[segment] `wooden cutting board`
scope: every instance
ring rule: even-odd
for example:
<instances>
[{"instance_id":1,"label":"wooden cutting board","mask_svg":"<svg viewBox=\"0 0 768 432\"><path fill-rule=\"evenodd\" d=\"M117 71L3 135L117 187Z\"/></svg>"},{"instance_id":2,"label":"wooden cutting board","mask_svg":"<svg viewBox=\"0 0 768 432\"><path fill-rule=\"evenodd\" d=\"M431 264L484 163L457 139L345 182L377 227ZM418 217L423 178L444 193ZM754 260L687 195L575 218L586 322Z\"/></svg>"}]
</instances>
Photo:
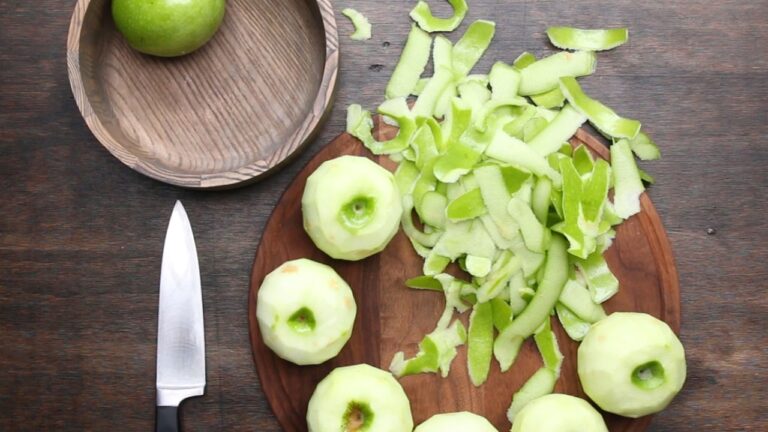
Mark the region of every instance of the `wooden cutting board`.
<instances>
[{"instance_id":1,"label":"wooden cutting board","mask_svg":"<svg viewBox=\"0 0 768 432\"><path fill-rule=\"evenodd\" d=\"M333 369L340 366L363 363L387 369L395 352L403 350L408 358L417 352L417 343L433 329L444 307L443 294L409 289L403 285L406 279L420 275L423 261L413 250L406 236L400 231L383 252L358 262L346 262L332 259L316 248L302 227L301 200L306 179L322 162L343 155L364 155L393 170L394 165L387 157L374 157L356 139L345 133L338 137L318 153L297 176L281 198L267 224L257 251L251 277L249 300L250 335L254 359L263 390L279 422L286 431L307 431L305 416L309 399L317 383ZM263 343L255 316L257 292L265 276L285 261L304 257L331 265L352 287L358 306L358 311L351 339L336 358L317 366L298 366L279 358ZM641 197L642 212L619 225L614 245L605 253L609 266L620 281L621 291L604 304L606 311L636 311L648 313L667 322L675 331L679 331L680 321L679 281L669 242L658 214L646 194ZM516 363L503 375L494 359L488 381L478 389L471 384L466 367L466 346L461 347L447 379L435 374L422 374L399 379L411 402L415 426L437 413L467 410L485 416L501 431L509 431L510 425L505 415L513 394L542 364L534 343L530 340L525 343ZM554 317L552 322L565 358L561 376L555 388L556 392L585 397L578 380L576 369L577 344L569 338ZM611 432L644 431L650 422L650 416L634 420L606 414L606 421ZM597 155L607 158L610 153L598 139L581 129L572 140L572 144L584 143ZM396 130L377 119L378 139L392 137ZM466 325L467 312L463 317Z\"/></svg>"}]
</instances>

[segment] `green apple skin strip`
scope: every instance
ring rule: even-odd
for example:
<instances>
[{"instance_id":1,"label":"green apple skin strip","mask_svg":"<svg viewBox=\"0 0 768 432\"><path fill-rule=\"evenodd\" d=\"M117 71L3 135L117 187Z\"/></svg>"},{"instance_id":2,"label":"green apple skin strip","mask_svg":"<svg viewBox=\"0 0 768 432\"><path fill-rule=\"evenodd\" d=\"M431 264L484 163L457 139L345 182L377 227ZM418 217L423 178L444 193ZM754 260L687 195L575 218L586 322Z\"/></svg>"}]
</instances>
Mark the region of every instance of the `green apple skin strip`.
<instances>
[{"instance_id":1,"label":"green apple skin strip","mask_svg":"<svg viewBox=\"0 0 768 432\"><path fill-rule=\"evenodd\" d=\"M499 168L505 185L509 193L513 194L519 191L526 183L531 178L531 174L513 166L500 166Z\"/></svg>"},{"instance_id":2,"label":"green apple skin strip","mask_svg":"<svg viewBox=\"0 0 768 432\"><path fill-rule=\"evenodd\" d=\"M552 187L552 183L547 177L542 177L537 180L532 193L532 198L531 207L539 222L546 225L548 217L550 204L550 199Z\"/></svg>"},{"instance_id":3,"label":"green apple skin strip","mask_svg":"<svg viewBox=\"0 0 768 432\"><path fill-rule=\"evenodd\" d=\"M434 17L427 1L419 1L415 7L410 11L410 17L424 30L428 32L446 32L455 30L461 23L466 15L468 8L466 0L447 0L453 8L453 16L449 18L442 18Z\"/></svg>"},{"instance_id":4,"label":"green apple skin strip","mask_svg":"<svg viewBox=\"0 0 768 432\"><path fill-rule=\"evenodd\" d=\"M432 118L418 118L416 121L418 128L415 133L411 138L409 145L414 154L414 161L418 169L423 171L428 167L430 167L435 158L439 155L442 138L442 131L439 124Z\"/></svg>"},{"instance_id":5,"label":"green apple skin strip","mask_svg":"<svg viewBox=\"0 0 768 432\"><path fill-rule=\"evenodd\" d=\"M478 116L483 105L491 99L492 95L491 91L482 83L478 81L468 81L457 86L459 95L462 101L466 102L472 112L473 118L473 122Z\"/></svg>"},{"instance_id":6,"label":"green apple skin strip","mask_svg":"<svg viewBox=\"0 0 768 432\"><path fill-rule=\"evenodd\" d=\"M401 377L421 373L440 371L443 377L448 376L450 365L457 354L456 347L463 344L466 340L466 330L461 322L457 320L449 327L442 329L438 329L427 335L419 344L419 351L415 357L408 359L404 359L404 353L400 352L396 353L390 365L390 371L397 377Z\"/></svg>"},{"instance_id":7,"label":"green apple skin strip","mask_svg":"<svg viewBox=\"0 0 768 432\"><path fill-rule=\"evenodd\" d=\"M510 215L514 218L518 225L526 246L531 251L540 253L545 251L549 232L539 221L530 206L517 197L510 199L507 209Z\"/></svg>"},{"instance_id":8,"label":"green apple skin strip","mask_svg":"<svg viewBox=\"0 0 768 432\"><path fill-rule=\"evenodd\" d=\"M579 112L570 105L565 105L563 108L549 124L527 144L542 157L557 152L563 143L568 141L588 118Z\"/></svg>"},{"instance_id":9,"label":"green apple skin strip","mask_svg":"<svg viewBox=\"0 0 768 432\"><path fill-rule=\"evenodd\" d=\"M374 154L391 154L400 152L407 149L412 135L417 129L415 118L408 107L405 97L386 101L378 107L378 112L395 120L399 127L398 135L390 140L382 142L376 141L371 134L373 123L370 113L356 104L350 105L347 112L347 132L356 137Z\"/></svg>"},{"instance_id":10,"label":"green apple skin strip","mask_svg":"<svg viewBox=\"0 0 768 432\"><path fill-rule=\"evenodd\" d=\"M511 195L508 191L503 178L500 167L496 165L487 165L475 169L474 174L486 207L491 218L495 222L498 231L505 239L512 240L517 236L519 226L513 217L508 213L506 203L510 201Z\"/></svg>"},{"instance_id":11,"label":"green apple skin strip","mask_svg":"<svg viewBox=\"0 0 768 432\"><path fill-rule=\"evenodd\" d=\"M612 145L610 149L614 184L614 199L613 204L616 215L624 219L626 219L635 214L640 212L640 196L645 189L640 178L640 174L628 141L626 140L620 140Z\"/></svg>"},{"instance_id":12,"label":"green apple skin strip","mask_svg":"<svg viewBox=\"0 0 768 432\"><path fill-rule=\"evenodd\" d=\"M483 106L480 110L474 122L474 127L482 131L485 131L487 117L498 108L508 105L519 106L523 106L527 105L526 100L517 95L520 79L520 73L513 67L501 62L497 62L493 66L489 75L489 79L492 90L491 98Z\"/></svg>"},{"instance_id":13,"label":"green apple skin strip","mask_svg":"<svg viewBox=\"0 0 768 432\"><path fill-rule=\"evenodd\" d=\"M478 288L476 293L478 302L486 302L498 296L507 284L511 276L520 270L520 260L509 251L502 251L501 255L494 263L490 273L483 284Z\"/></svg>"},{"instance_id":14,"label":"green apple skin strip","mask_svg":"<svg viewBox=\"0 0 768 432\"><path fill-rule=\"evenodd\" d=\"M520 411L526 405L530 402L542 396L547 395L553 392L557 379L554 372L548 368L542 367L533 374L513 396L512 402L507 412L507 417L511 423L514 423L515 418Z\"/></svg>"},{"instance_id":15,"label":"green apple skin strip","mask_svg":"<svg viewBox=\"0 0 768 432\"><path fill-rule=\"evenodd\" d=\"M472 110L461 98L454 98L452 104L450 130L447 141L447 150L437 158L434 168L435 177L444 183L454 183L463 175L467 174L475 164L480 160L484 147L482 143L465 138L464 133L470 126Z\"/></svg>"},{"instance_id":16,"label":"green apple skin strip","mask_svg":"<svg viewBox=\"0 0 768 432\"><path fill-rule=\"evenodd\" d=\"M509 303L501 298L497 297L489 301L492 306L493 324L497 331L501 332L511 321L512 317L512 309Z\"/></svg>"},{"instance_id":17,"label":"green apple skin strip","mask_svg":"<svg viewBox=\"0 0 768 432\"><path fill-rule=\"evenodd\" d=\"M439 240L442 234L441 232L436 232L426 233L419 230L414 224L412 219L413 205L413 197L410 195L406 195L401 199L403 212L401 218L401 222L404 233L414 242L426 247L433 247Z\"/></svg>"},{"instance_id":18,"label":"green apple skin strip","mask_svg":"<svg viewBox=\"0 0 768 432\"><path fill-rule=\"evenodd\" d=\"M396 353L391 362L389 369L396 377L401 377L419 373L434 372L438 371L438 349L431 337L425 336L423 340L419 343L419 351L415 357L405 360L403 351Z\"/></svg>"},{"instance_id":19,"label":"green apple skin strip","mask_svg":"<svg viewBox=\"0 0 768 432\"><path fill-rule=\"evenodd\" d=\"M435 164L435 176L441 181L447 183L454 183L471 171L475 164L479 162L483 153L485 146L482 139L475 139L470 130L470 135L464 135L458 140L449 144L448 150L439 158Z\"/></svg>"},{"instance_id":20,"label":"green apple skin strip","mask_svg":"<svg viewBox=\"0 0 768 432\"><path fill-rule=\"evenodd\" d=\"M482 227L482 223L478 221L464 221L466 222L454 223L448 222L444 232L433 249L433 253L454 260L466 254L492 259L496 252L496 247L492 240Z\"/></svg>"},{"instance_id":21,"label":"green apple skin strip","mask_svg":"<svg viewBox=\"0 0 768 432\"><path fill-rule=\"evenodd\" d=\"M429 34L420 29L415 25L413 25L397 65L386 87L385 94L387 99L392 99L400 97L406 97L413 92L416 87L423 72L429 60L432 39Z\"/></svg>"},{"instance_id":22,"label":"green apple skin strip","mask_svg":"<svg viewBox=\"0 0 768 432\"><path fill-rule=\"evenodd\" d=\"M349 8L342 9L342 14L348 17L351 21L355 28L355 32L350 35L351 40L367 40L371 38L371 32L372 28L370 23L366 17L355 9Z\"/></svg>"},{"instance_id":23,"label":"green apple skin strip","mask_svg":"<svg viewBox=\"0 0 768 432\"><path fill-rule=\"evenodd\" d=\"M645 171L641 169L639 169L640 176L642 181L649 184L653 184L655 183L655 179L652 175Z\"/></svg>"},{"instance_id":24,"label":"green apple skin strip","mask_svg":"<svg viewBox=\"0 0 768 432\"><path fill-rule=\"evenodd\" d=\"M570 104L579 112L586 116L593 125L604 134L613 138L625 138L630 139L635 138L640 131L641 125L639 121L625 118L618 115L612 110L598 101L591 98L585 94L574 77L562 77L560 80L560 89Z\"/></svg>"},{"instance_id":25,"label":"green apple skin strip","mask_svg":"<svg viewBox=\"0 0 768 432\"><path fill-rule=\"evenodd\" d=\"M491 258L479 256L471 255L466 255L465 261L466 271L471 275L475 277L483 277L487 276L490 272L492 264ZM482 223L473 225L474 226L482 227Z\"/></svg>"},{"instance_id":26,"label":"green apple skin strip","mask_svg":"<svg viewBox=\"0 0 768 432\"><path fill-rule=\"evenodd\" d=\"M525 124L522 134L522 140L525 142L530 142L541 132L548 126L549 122L545 119L541 117L535 116Z\"/></svg>"},{"instance_id":27,"label":"green apple skin strip","mask_svg":"<svg viewBox=\"0 0 768 432\"><path fill-rule=\"evenodd\" d=\"M525 278L524 273L518 272L511 277L508 284L510 313L512 318L518 315L524 310L529 301L524 298L523 293L528 287Z\"/></svg>"},{"instance_id":28,"label":"green apple skin strip","mask_svg":"<svg viewBox=\"0 0 768 432\"><path fill-rule=\"evenodd\" d=\"M503 129L506 134L519 140L523 139L523 132L525 125L537 114L536 108L532 106L529 106L524 108L522 113L512 121L504 125Z\"/></svg>"},{"instance_id":29,"label":"green apple skin strip","mask_svg":"<svg viewBox=\"0 0 768 432\"><path fill-rule=\"evenodd\" d=\"M589 323L594 323L606 317L605 312L601 306L593 301L589 292L583 281L575 278L572 278L567 281L559 298L560 302L581 319Z\"/></svg>"},{"instance_id":30,"label":"green apple skin strip","mask_svg":"<svg viewBox=\"0 0 768 432\"><path fill-rule=\"evenodd\" d=\"M572 150L572 154L573 164L576 169L581 176L591 173L594 167L595 161L587 147L583 145L579 145L575 150Z\"/></svg>"},{"instance_id":31,"label":"green apple skin strip","mask_svg":"<svg viewBox=\"0 0 768 432\"><path fill-rule=\"evenodd\" d=\"M450 264L451 260L450 258L439 255L430 250L430 253L425 259L423 267L423 274L428 275L435 276L443 272L448 265Z\"/></svg>"},{"instance_id":32,"label":"green apple skin strip","mask_svg":"<svg viewBox=\"0 0 768 432\"><path fill-rule=\"evenodd\" d=\"M556 336L551 327L551 321L548 317L534 335L534 341L541 355L545 367L554 372L556 378L559 378L564 357L560 350Z\"/></svg>"},{"instance_id":33,"label":"green apple skin strip","mask_svg":"<svg viewBox=\"0 0 768 432\"><path fill-rule=\"evenodd\" d=\"M467 353L468 367L470 378L474 386L478 387L484 383L487 379L490 368L493 348L493 340L494 320L493 305L489 302L475 304L469 319L468 342L468 349Z\"/></svg>"},{"instance_id":34,"label":"green apple skin strip","mask_svg":"<svg viewBox=\"0 0 768 432\"><path fill-rule=\"evenodd\" d=\"M401 196L401 198L406 195L411 195L412 193L413 187L420 174L420 172L413 161L403 160L405 161L400 162L394 174L395 181Z\"/></svg>"},{"instance_id":35,"label":"green apple skin strip","mask_svg":"<svg viewBox=\"0 0 768 432\"><path fill-rule=\"evenodd\" d=\"M604 302L609 299L619 291L619 281L610 270L601 251L596 251L588 256L586 260L576 260L576 266L581 271L584 276L593 301L599 304Z\"/></svg>"},{"instance_id":36,"label":"green apple skin strip","mask_svg":"<svg viewBox=\"0 0 768 432\"><path fill-rule=\"evenodd\" d=\"M435 190L437 186L437 181L434 176L433 171L434 159L436 155L435 139L431 128L426 123L417 130L412 139L411 144L418 154L416 166L420 168L421 172L414 185L412 194L415 208L420 216L424 219L423 207L423 201L426 194Z\"/></svg>"},{"instance_id":37,"label":"green apple skin strip","mask_svg":"<svg viewBox=\"0 0 768 432\"><path fill-rule=\"evenodd\" d=\"M482 56L490 44L495 34L495 23L487 20L477 20L468 27L465 33L455 45L453 49L453 70L455 79L461 79L467 76L477 62Z\"/></svg>"},{"instance_id":38,"label":"green apple skin strip","mask_svg":"<svg viewBox=\"0 0 768 432\"><path fill-rule=\"evenodd\" d=\"M433 332L432 336L435 340L438 347L438 366L442 377L444 378L448 376L451 364L457 354L457 347L464 344L467 339L467 332L461 321L456 320L451 326L445 329Z\"/></svg>"},{"instance_id":39,"label":"green apple skin strip","mask_svg":"<svg viewBox=\"0 0 768 432\"><path fill-rule=\"evenodd\" d=\"M512 241L509 247L509 249L521 260L522 274L525 278L533 276L541 267L545 260L545 254L531 251L526 247L522 238L518 237Z\"/></svg>"},{"instance_id":40,"label":"green apple skin strip","mask_svg":"<svg viewBox=\"0 0 768 432\"><path fill-rule=\"evenodd\" d=\"M585 337L591 326L591 324L581 319L561 303L558 303L555 308L556 313L561 324L570 338L575 341L580 341Z\"/></svg>"},{"instance_id":41,"label":"green apple skin strip","mask_svg":"<svg viewBox=\"0 0 768 432\"><path fill-rule=\"evenodd\" d=\"M547 29L547 35L551 43L556 47L562 49L592 51L600 51L609 50L622 45L628 41L629 33L628 28L600 29L583 29L568 27L551 27Z\"/></svg>"},{"instance_id":42,"label":"green apple skin strip","mask_svg":"<svg viewBox=\"0 0 768 432\"><path fill-rule=\"evenodd\" d=\"M536 95L531 95L530 98L537 106L550 109L555 108L560 108L564 105L565 101L565 97L562 92L558 87L547 92Z\"/></svg>"},{"instance_id":43,"label":"green apple skin strip","mask_svg":"<svg viewBox=\"0 0 768 432\"><path fill-rule=\"evenodd\" d=\"M435 71L447 69L452 70L453 64L452 60L453 56L453 44L445 37L439 34L434 40L432 56L433 62L433 67ZM457 90L455 86L449 84L438 98L433 113L435 117L444 118L451 108L451 101L453 97L457 96Z\"/></svg>"},{"instance_id":44,"label":"green apple skin strip","mask_svg":"<svg viewBox=\"0 0 768 432\"><path fill-rule=\"evenodd\" d=\"M442 284L436 279L431 276L419 276L406 280L405 285L411 288L415 289L428 290L442 292L443 290Z\"/></svg>"},{"instance_id":45,"label":"green apple skin strip","mask_svg":"<svg viewBox=\"0 0 768 432\"><path fill-rule=\"evenodd\" d=\"M421 94L429 81L429 78L420 78L417 83L415 87L411 92L411 95L417 96Z\"/></svg>"},{"instance_id":46,"label":"green apple skin strip","mask_svg":"<svg viewBox=\"0 0 768 432\"><path fill-rule=\"evenodd\" d=\"M438 229L445 229L446 218L447 198L438 192L434 191L428 191L422 196L420 204L416 209L423 223Z\"/></svg>"},{"instance_id":47,"label":"green apple skin strip","mask_svg":"<svg viewBox=\"0 0 768 432\"><path fill-rule=\"evenodd\" d=\"M405 98L401 97L394 99L388 100L379 105L377 109L378 113L393 119L397 122L399 129L397 136L390 140L378 143L370 150L376 154L389 154L404 150L408 147L412 135L417 129L416 119L409 109Z\"/></svg>"},{"instance_id":48,"label":"green apple skin strip","mask_svg":"<svg viewBox=\"0 0 768 432\"><path fill-rule=\"evenodd\" d=\"M596 66L596 59L593 52L585 51L576 52L560 52L536 61L521 70L521 80L519 94L525 96L538 95L552 90L558 87L560 77L574 77L585 76L594 73Z\"/></svg>"},{"instance_id":49,"label":"green apple skin strip","mask_svg":"<svg viewBox=\"0 0 768 432\"><path fill-rule=\"evenodd\" d=\"M597 236L600 232L600 224L604 208L604 204L607 200L611 173L610 165L604 159L599 159L593 166L588 180L583 185L581 200L581 213L578 221L580 228L584 231L586 235ZM608 227L611 225L606 223Z\"/></svg>"},{"instance_id":50,"label":"green apple skin strip","mask_svg":"<svg viewBox=\"0 0 768 432\"><path fill-rule=\"evenodd\" d=\"M446 146L450 146L450 144L458 141L464 133L470 126L471 121L472 111L470 104L465 100L461 98L453 98L451 102L451 109L446 117L446 119L441 126L443 129L443 134L446 138Z\"/></svg>"},{"instance_id":51,"label":"green apple skin strip","mask_svg":"<svg viewBox=\"0 0 768 432\"><path fill-rule=\"evenodd\" d=\"M453 75L451 70L443 67L439 67L417 99L414 105L413 110L414 115L418 117L432 117L442 94L452 83Z\"/></svg>"},{"instance_id":52,"label":"green apple skin strip","mask_svg":"<svg viewBox=\"0 0 768 432\"><path fill-rule=\"evenodd\" d=\"M656 144L648 135L641 131L637 135L637 136L629 141L631 148L638 158L645 161L650 160L655 160L659 159L661 155L658 147Z\"/></svg>"},{"instance_id":53,"label":"green apple skin strip","mask_svg":"<svg viewBox=\"0 0 768 432\"><path fill-rule=\"evenodd\" d=\"M506 371L513 363L525 338L530 337L547 317L559 298L568 276L568 262L565 239L558 235L553 235L547 255L547 259L544 268L543 276L535 295L528 305L497 338L494 347L494 352L500 361L501 370Z\"/></svg>"},{"instance_id":54,"label":"green apple skin strip","mask_svg":"<svg viewBox=\"0 0 768 432\"><path fill-rule=\"evenodd\" d=\"M455 222L472 219L487 214L487 209L482 198L481 192L479 188L475 188L449 203L446 210L447 217L450 221Z\"/></svg>"},{"instance_id":55,"label":"green apple skin strip","mask_svg":"<svg viewBox=\"0 0 768 432\"><path fill-rule=\"evenodd\" d=\"M546 176L550 178L557 187L561 184L562 179L559 173L550 167L546 159L525 143L504 133L497 133L485 151L485 155L500 161L521 167L539 176Z\"/></svg>"},{"instance_id":56,"label":"green apple skin strip","mask_svg":"<svg viewBox=\"0 0 768 432\"><path fill-rule=\"evenodd\" d=\"M370 112L364 109L358 104L351 104L347 109L346 130L349 134L360 140L367 149L373 147L376 141L372 135L373 121Z\"/></svg>"},{"instance_id":57,"label":"green apple skin strip","mask_svg":"<svg viewBox=\"0 0 768 432\"><path fill-rule=\"evenodd\" d=\"M563 223L553 226L553 229L565 235L569 242L569 247L568 252L572 255L579 257L585 258L596 248L596 242L593 238L586 235L578 224L582 213L582 209L581 204L583 192L583 180L574 166L573 161L567 158L560 159L560 172L563 177L562 202Z\"/></svg>"},{"instance_id":58,"label":"green apple skin strip","mask_svg":"<svg viewBox=\"0 0 768 432\"><path fill-rule=\"evenodd\" d=\"M536 62L536 56L528 52L523 52L513 61L513 65L517 70L521 70L532 64Z\"/></svg>"}]
</instances>

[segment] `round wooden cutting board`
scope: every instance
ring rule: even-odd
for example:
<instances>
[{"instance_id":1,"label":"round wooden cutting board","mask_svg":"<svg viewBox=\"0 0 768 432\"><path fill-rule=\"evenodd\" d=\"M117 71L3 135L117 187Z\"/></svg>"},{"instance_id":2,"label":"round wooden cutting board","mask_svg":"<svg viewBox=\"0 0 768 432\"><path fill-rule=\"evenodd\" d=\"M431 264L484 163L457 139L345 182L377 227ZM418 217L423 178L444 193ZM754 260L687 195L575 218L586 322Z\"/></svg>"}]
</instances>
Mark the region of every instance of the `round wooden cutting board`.
<instances>
[{"instance_id":1,"label":"round wooden cutting board","mask_svg":"<svg viewBox=\"0 0 768 432\"><path fill-rule=\"evenodd\" d=\"M417 343L433 329L444 307L443 294L404 287L405 279L420 275L423 261L414 251L406 236L400 231L383 252L358 262L336 261L317 249L302 227L301 199L306 179L322 162L343 155L365 155L391 169L395 166L387 157L374 157L355 138L343 133L316 155L299 174L283 195L267 224L257 251L251 277L249 300L250 335L254 359L264 392L282 428L288 432L308 430L305 419L308 402L317 383L337 366L366 363L386 370L396 351L404 351L407 358L417 353ZM304 257L331 265L352 287L358 306L358 311L351 339L336 358L317 366L298 366L279 358L263 343L255 316L257 292L265 276L285 261ZM677 332L680 325L680 307L678 278L669 242L658 215L649 198L644 194L641 199L642 211L619 226L614 244L605 254L609 266L620 281L621 291L605 304L606 311L636 311L648 313L665 321ZM488 381L478 389L471 384L466 367L466 346L460 347L447 379L435 374L421 374L400 379L411 403L415 426L437 413L467 410L485 416L502 432L511 428L505 414L514 393L541 365L541 358L530 339L525 344L516 362L508 372L502 374L494 359ZM568 338L557 319L553 317L552 322L565 359L555 391L585 397L576 374L577 344ZM605 414L606 421L611 432L644 431L651 418L631 419ZM572 140L573 144L584 143L597 155L608 157L608 150L595 138L581 129ZM377 120L379 140L391 136L395 130Z\"/></svg>"}]
</instances>

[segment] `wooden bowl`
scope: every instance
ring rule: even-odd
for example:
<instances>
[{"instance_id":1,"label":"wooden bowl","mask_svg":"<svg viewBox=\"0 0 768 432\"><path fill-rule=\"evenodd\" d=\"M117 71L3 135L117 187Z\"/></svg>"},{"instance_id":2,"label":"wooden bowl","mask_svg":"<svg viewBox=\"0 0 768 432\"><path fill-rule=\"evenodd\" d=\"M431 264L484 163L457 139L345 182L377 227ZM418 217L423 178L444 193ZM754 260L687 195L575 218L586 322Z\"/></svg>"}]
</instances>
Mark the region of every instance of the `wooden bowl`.
<instances>
[{"instance_id":1,"label":"wooden bowl","mask_svg":"<svg viewBox=\"0 0 768 432\"><path fill-rule=\"evenodd\" d=\"M338 46L336 25L330 0L287 0L273 1L229 0L223 24L212 40L196 52L177 58L158 58L142 54L132 49L117 30L111 17L111 2L107 0L79 0L72 16L67 44L69 80L78 106L88 126L100 142L117 158L136 171L163 182L190 188L227 188L257 180L286 161L309 140L323 120L333 98L338 69Z\"/></svg>"}]
</instances>

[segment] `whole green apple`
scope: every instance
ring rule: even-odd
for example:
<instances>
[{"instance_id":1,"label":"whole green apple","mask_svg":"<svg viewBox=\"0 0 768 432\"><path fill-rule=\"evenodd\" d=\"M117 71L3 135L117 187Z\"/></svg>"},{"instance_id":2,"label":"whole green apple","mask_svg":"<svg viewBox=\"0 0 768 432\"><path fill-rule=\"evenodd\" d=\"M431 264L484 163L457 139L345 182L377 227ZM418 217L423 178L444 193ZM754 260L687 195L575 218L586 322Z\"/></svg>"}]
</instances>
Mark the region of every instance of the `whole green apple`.
<instances>
[{"instance_id":1,"label":"whole green apple","mask_svg":"<svg viewBox=\"0 0 768 432\"><path fill-rule=\"evenodd\" d=\"M172 57L187 54L199 48L211 39L218 29L224 17L226 0L112 0L112 15L117 28L133 48L143 53L165 57Z\"/></svg>"}]
</instances>

